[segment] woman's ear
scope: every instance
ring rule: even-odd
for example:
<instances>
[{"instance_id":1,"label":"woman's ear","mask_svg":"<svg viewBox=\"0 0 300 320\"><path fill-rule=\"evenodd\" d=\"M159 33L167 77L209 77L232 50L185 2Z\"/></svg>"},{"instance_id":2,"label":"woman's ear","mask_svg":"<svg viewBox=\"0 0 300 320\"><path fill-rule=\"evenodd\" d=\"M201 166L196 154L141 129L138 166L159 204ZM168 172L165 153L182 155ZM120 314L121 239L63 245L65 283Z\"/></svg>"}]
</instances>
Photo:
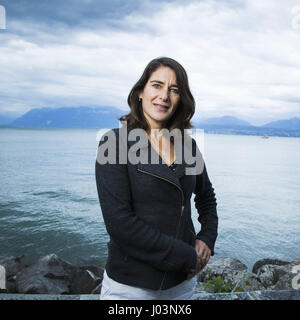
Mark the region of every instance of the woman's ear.
<instances>
[{"instance_id":1,"label":"woman's ear","mask_svg":"<svg viewBox=\"0 0 300 320\"><path fill-rule=\"evenodd\" d=\"M138 93L138 95L139 101L143 99L143 90L140 90Z\"/></svg>"}]
</instances>

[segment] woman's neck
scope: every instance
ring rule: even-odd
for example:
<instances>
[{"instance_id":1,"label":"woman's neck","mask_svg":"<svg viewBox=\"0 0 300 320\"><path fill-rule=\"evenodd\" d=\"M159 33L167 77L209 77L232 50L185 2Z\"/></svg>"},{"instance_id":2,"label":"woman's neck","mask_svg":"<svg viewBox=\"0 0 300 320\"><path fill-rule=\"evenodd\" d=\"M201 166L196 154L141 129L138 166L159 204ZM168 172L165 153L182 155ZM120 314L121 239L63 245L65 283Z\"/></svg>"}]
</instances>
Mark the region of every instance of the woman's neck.
<instances>
[{"instance_id":1,"label":"woman's neck","mask_svg":"<svg viewBox=\"0 0 300 320\"><path fill-rule=\"evenodd\" d=\"M168 166L172 164L176 159L174 147L174 144L172 140L165 137L162 132L161 129L155 128L156 129L152 128L147 132L148 139L150 142L152 146L161 157L167 164Z\"/></svg>"}]
</instances>

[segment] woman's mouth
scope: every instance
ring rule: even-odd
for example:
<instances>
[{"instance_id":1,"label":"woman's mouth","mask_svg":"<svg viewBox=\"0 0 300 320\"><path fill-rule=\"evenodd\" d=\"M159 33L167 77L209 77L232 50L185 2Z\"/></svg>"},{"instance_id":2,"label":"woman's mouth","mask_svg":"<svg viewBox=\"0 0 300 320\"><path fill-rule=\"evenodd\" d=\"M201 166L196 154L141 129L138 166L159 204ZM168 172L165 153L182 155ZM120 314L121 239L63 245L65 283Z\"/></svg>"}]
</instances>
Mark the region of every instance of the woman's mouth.
<instances>
[{"instance_id":1,"label":"woman's mouth","mask_svg":"<svg viewBox=\"0 0 300 320\"><path fill-rule=\"evenodd\" d=\"M154 105L159 111L166 112L169 108L170 107L158 104L154 104Z\"/></svg>"}]
</instances>

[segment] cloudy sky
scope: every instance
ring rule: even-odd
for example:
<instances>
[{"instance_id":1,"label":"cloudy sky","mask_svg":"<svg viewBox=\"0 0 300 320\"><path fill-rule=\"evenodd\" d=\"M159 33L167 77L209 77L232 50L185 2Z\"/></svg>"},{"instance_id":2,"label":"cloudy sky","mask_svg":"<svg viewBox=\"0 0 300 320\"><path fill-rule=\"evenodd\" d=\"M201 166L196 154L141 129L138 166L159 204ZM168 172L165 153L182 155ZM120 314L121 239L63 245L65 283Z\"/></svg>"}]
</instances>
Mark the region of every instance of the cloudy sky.
<instances>
[{"instance_id":1,"label":"cloudy sky","mask_svg":"<svg viewBox=\"0 0 300 320\"><path fill-rule=\"evenodd\" d=\"M300 116L300 0L180 0L50 0L0 0L0 4L6 13L6 29L0 29L0 115L21 115L33 108L72 106L92 106L96 107L111 106L126 110L128 93L149 61L158 56L169 56L181 63L187 71L191 89L196 101L195 119L227 115L236 116L255 125L260 125L270 121Z\"/></svg>"}]
</instances>

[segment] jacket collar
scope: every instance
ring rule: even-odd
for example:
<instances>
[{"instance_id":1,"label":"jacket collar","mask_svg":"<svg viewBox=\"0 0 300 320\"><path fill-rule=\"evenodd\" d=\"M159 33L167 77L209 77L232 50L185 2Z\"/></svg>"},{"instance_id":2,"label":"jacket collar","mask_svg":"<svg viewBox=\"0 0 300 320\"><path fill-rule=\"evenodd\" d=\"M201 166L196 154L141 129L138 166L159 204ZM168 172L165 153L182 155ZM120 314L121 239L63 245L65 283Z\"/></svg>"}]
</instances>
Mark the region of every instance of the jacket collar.
<instances>
[{"instance_id":1,"label":"jacket collar","mask_svg":"<svg viewBox=\"0 0 300 320\"><path fill-rule=\"evenodd\" d=\"M179 164L174 172L171 170L165 162L151 145L151 144L148 140L148 159L149 159L148 163L139 163L137 164L137 168L142 171L155 176L159 178L165 179L174 184L178 187L181 188L181 184L179 180L184 174L184 164ZM152 153L159 159L159 163L155 164L150 163L151 157L151 153Z\"/></svg>"},{"instance_id":2,"label":"jacket collar","mask_svg":"<svg viewBox=\"0 0 300 320\"><path fill-rule=\"evenodd\" d=\"M181 189L181 184L179 179L185 175L185 171L186 167L190 167L190 165L186 164L184 160L183 147L182 143L181 158L177 157L176 161L177 165L176 170L173 172L152 146L151 142L148 140L147 136L144 131L141 131L142 140L134 139L133 136L130 136L133 140L129 140L129 136L131 130L129 129L127 132L127 140L128 154L130 157L130 153L135 153L138 149L141 152L146 152L147 157L147 161L137 163L138 170L140 170L151 175L167 180L171 183L175 184L177 187ZM153 163L151 160L151 156L155 158L157 162Z\"/></svg>"}]
</instances>

